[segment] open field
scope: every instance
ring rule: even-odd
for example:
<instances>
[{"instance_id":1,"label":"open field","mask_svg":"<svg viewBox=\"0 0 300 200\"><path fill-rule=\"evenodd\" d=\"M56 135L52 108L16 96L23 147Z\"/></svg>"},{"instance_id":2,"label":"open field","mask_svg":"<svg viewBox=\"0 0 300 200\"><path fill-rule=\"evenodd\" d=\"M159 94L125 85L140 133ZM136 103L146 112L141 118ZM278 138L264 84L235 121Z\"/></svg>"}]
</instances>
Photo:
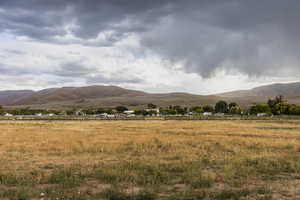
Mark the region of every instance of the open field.
<instances>
[{"instance_id":1,"label":"open field","mask_svg":"<svg viewBox=\"0 0 300 200\"><path fill-rule=\"evenodd\" d=\"M262 200L281 199L300 199L300 121L164 121L0 121L0 199L16 199L20 200L33 199L64 199L81 200L90 199L127 200L131 199L144 200L164 199L169 200L189 200L258 199Z\"/></svg>"}]
</instances>

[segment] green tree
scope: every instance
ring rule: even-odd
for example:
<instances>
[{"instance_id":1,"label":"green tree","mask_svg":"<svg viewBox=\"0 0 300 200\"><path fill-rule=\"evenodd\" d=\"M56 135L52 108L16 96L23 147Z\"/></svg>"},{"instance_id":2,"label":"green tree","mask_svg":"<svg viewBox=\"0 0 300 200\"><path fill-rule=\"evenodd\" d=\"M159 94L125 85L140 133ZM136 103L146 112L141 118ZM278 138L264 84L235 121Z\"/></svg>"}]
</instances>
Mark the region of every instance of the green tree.
<instances>
[{"instance_id":1,"label":"green tree","mask_svg":"<svg viewBox=\"0 0 300 200\"><path fill-rule=\"evenodd\" d=\"M0 115L3 115L4 113L3 105L2 107L0 104Z\"/></svg>"},{"instance_id":2,"label":"green tree","mask_svg":"<svg viewBox=\"0 0 300 200\"><path fill-rule=\"evenodd\" d=\"M156 109L157 107L157 105L152 104L154 103L150 103L147 105L148 109Z\"/></svg>"},{"instance_id":3,"label":"green tree","mask_svg":"<svg viewBox=\"0 0 300 200\"><path fill-rule=\"evenodd\" d=\"M289 111L287 112L291 115L300 115L300 106L298 106L293 104L289 106Z\"/></svg>"},{"instance_id":4,"label":"green tree","mask_svg":"<svg viewBox=\"0 0 300 200\"><path fill-rule=\"evenodd\" d=\"M128 108L124 106L118 106L114 109L118 112L121 113L128 110Z\"/></svg>"},{"instance_id":5,"label":"green tree","mask_svg":"<svg viewBox=\"0 0 300 200\"><path fill-rule=\"evenodd\" d=\"M238 106L238 104L234 102L230 102L232 103L229 103L228 108L229 106L229 110L234 107Z\"/></svg>"},{"instance_id":6,"label":"green tree","mask_svg":"<svg viewBox=\"0 0 300 200\"><path fill-rule=\"evenodd\" d=\"M105 109L103 108L97 108L95 112L96 114L100 114L105 113Z\"/></svg>"},{"instance_id":7,"label":"green tree","mask_svg":"<svg viewBox=\"0 0 300 200\"><path fill-rule=\"evenodd\" d=\"M195 107L191 107L190 110L191 112L199 114L204 112L202 107L200 106L193 106Z\"/></svg>"},{"instance_id":8,"label":"green tree","mask_svg":"<svg viewBox=\"0 0 300 200\"><path fill-rule=\"evenodd\" d=\"M265 113L269 113L267 114L271 113L271 107L270 109L269 105L265 104L257 104L259 105L255 105L250 108L250 113L252 114Z\"/></svg>"},{"instance_id":9,"label":"green tree","mask_svg":"<svg viewBox=\"0 0 300 200\"><path fill-rule=\"evenodd\" d=\"M219 101L218 101L215 106L215 112L220 113L227 113L228 111L228 105L226 101L221 101L223 100Z\"/></svg>"},{"instance_id":10,"label":"green tree","mask_svg":"<svg viewBox=\"0 0 300 200\"><path fill-rule=\"evenodd\" d=\"M229 113L232 114L241 114L242 113L242 109L238 106L233 106L229 108Z\"/></svg>"},{"instance_id":11,"label":"green tree","mask_svg":"<svg viewBox=\"0 0 300 200\"><path fill-rule=\"evenodd\" d=\"M272 110L273 114L279 114L277 115L284 114L289 114L289 109L290 105L286 102L280 102L282 103L278 103L274 106Z\"/></svg>"},{"instance_id":12,"label":"green tree","mask_svg":"<svg viewBox=\"0 0 300 200\"><path fill-rule=\"evenodd\" d=\"M213 107L209 105L205 105L203 108L203 112L214 112L214 108Z\"/></svg>"}]
</instances>

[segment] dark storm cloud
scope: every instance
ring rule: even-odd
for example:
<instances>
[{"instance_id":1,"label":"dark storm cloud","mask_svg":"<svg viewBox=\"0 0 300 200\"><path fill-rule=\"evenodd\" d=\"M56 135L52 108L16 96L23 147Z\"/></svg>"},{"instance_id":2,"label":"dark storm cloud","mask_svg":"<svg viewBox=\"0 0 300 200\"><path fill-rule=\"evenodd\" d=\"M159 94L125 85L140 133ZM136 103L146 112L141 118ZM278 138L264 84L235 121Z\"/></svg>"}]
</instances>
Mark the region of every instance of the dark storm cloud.
<instances>
[{"instance_id":1,"label":"dark storm cloud","mask_svg":"<svg viewBox=\"0 0 300 200\"><path fill-rule=\"evenodd\" d=\"M110 34L106 36L107 43L106 46L110 43L112 44L126 36L128 33L135 32L145 31L151 24L156 23L160 15L165 15L164 3L162 3L158 0L148 1L133 0L129 1L115 0L58 0L23 0L7 1L0 1L0 8L2 8L2 12L0 12L0 30L13 32L14 34L27 36L34 39L51 41L52 42L60 42L55 40L55 36L65 36L69 31L75 36L81 39L93 39L97 38L98 34L110 30ZM130 25L121 25L122 20L130 20ZM98 45L96 44L90 44L85 42L90 45Z\"/></svg>"},{"instance_id":2,"label":"dark storm cloud","mask_svg":"<svg viewBox=\"0 0 300 200\"><path fill-rule=\"evenodd\" d=\"M181 63L186 72L195 72L205 77L212 76L216 70L221 69L253 75L287 75L299 73L300 53L300 2L296 0L225 0L155 0L149 1L131 0L9 0L0 0L0 31L44 41L62 43L81 43L85 45L98 45L109 46L133 33L137 34L143 47L151 50L155 53L173 63ZM57 40L58 36L62 37L71 34L82 40ZM105 34L104 41L94 41L99 34Z\"/></svg>"}]
</instances>

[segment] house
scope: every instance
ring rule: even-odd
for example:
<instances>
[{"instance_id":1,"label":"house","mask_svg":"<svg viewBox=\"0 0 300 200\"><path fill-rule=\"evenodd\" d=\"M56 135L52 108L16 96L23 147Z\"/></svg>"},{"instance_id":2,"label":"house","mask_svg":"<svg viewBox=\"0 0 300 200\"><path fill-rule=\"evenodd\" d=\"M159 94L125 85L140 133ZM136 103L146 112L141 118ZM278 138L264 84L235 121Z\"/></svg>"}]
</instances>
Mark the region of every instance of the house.
<instances>
[{"instance_id":1,"label":"house","mask_svg":"<svg viewBox=\"0 0 300 200\"><path fill-rule=\"evenodd\" d=\"M40 116L38 117L42 116L42 113L36 113L35 116Z\"/></svg>"},{"instance_id":2,"label":"house","mask_svg":"<svg viewBox=\"0 0 300 200\"><path fill-rule=\"evenodd\" d=\"M159 108L155 108L153 109L145 109L145 111L149 113L150 116L159 116L160 115L160 111Z\"/></svg>"},{"instance_id":3,"label":"house","mask_svg":"<svg viewBox=\"0 0 300 200\"><path fill-rule=\"evenodd\" d=\"M129 115L131 115L135 113L136 112L132 110L131 110L124 111L124 114Z\"/></svg>"},{"instance_id":4,"label":"house","mask_svg":"<svg viewBox=\"0 0 300 200\"><path fill-rule=\"evenodd\" d=\"M213 113L211 112L205 112L204 111L203 116L212 116Z\"/></svg>"},{"instance_id":5,"label":"house","mask_svg":"<svg viewBox=\"0 0 300 200\"><path fill-rule=\"evenodd\" d=\"M193 112L189 112L185 114L183 115L185 116L192 116L193 114Z\"/></svg>"},{"instance_id":6,"label":"house","mask_svg":"<svg viewBox=\"0 0 300 200\"><path fill-rule=\"evenodd\" d=\"M107 117L109 115L106 113L102 113L98 115L101 117Z\"/></svg>"},{"instance_id":7,"label":"house","mask_svg":"<svg viewBox=\"0 0 300 200\"><path fill-rule=\"evenodd\" d=\"M268 116L268 114L266 113L257 113L257 117L261 117Z\"/></svg>"},{"instance_id":8,"label":"house","mask_svg":"<svg viewBox=\"0 0 300 200\"><path fill-rule=\"evenodd\" d=\"M49 113L48 116L51 117L56 115L52 113Z\"/></svg>"},{"instance_id":9,"label":"house","mask_svg":"<svg viewBox=\"0 0 300 200\"><path fill-rule=\"evenodd\" d=\"M75 112L75 115L80 116L86 116L86 112L85 114L82 110L79 110Z\"/></svg>"},{"instance_id":10,"label":"house","mask_svg":"<svg viewBox=\"0 0 300 200\"><path fill-rule=\"evenodd\" d=\"M4 116L9 117L13 116L13 115L9 113L5 113Z\"/></svg>"},{"instance_id":11,"label":"house","mask_svg":"<svg viewBox=\"0 0 300 200\"><path fill-rule=\"evenodd\" d=\"M127 117L135 117L137 115L133 114L128 114Z\"/></svg>"}]
</instances>

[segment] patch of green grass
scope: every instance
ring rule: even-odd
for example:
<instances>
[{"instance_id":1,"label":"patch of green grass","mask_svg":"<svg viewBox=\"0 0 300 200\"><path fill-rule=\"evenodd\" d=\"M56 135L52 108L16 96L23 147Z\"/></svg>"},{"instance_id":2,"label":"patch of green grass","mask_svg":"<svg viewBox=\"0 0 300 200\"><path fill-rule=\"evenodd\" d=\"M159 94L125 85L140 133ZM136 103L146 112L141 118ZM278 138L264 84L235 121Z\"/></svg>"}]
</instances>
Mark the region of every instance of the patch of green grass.
<instances>
[{"instance_id":1,"label":"patch of green grass","mask_svg":"<svg viewBox=\"0 0 300 200\"><path fill-rule=\"evenodd\" d=\"M84 180L86 176L86 174L82 173L81 169L79 169L71 167L72 168L63 168L54 170L50 175L47 180L47 183L52 184L58 184L65 188L71 188L79 186Z\"/></svg>"},{"instance_id":2,"label":"patch of green grass","mask_svg":"<svg viewBox=\"0 0 300 200\"><path fill-rule=\"evenodd\" d=\"M31 172L24 174L18 174L10 172L4 173L5 172L0 173L0 185L13 186L32 186L39 183L40 177L41 177L41 173L37 171L31 171Z\"/></svg>"},{"instance_id":3,"label":"patch of green grass","mask_svg":"<svg viewBox=\"0 0 300 200\"><path fill-rule=\"evenodd\" d=\"M230 181L227 183L234 183L234 181L243 181L240 183L246 182L248 178L259 177L264 180L272 180L276 179L280 175L285 174L289 174L291 177L295 173L300 173L300 157L296 155L290 155L292 156L278 157L268 157L250 158L246 158L239 160L234 160L230 162L225 166L224 171L226 178Z\"/></svg>"},{"instance_id":4,"label":"patch of green grass","mask_svg":"<svg viewBox=\"0 0 300 200\"><path fill-rule=\"evenodd\" d=\"M15 189L0 189L0 199L4 199L7 198L13 200L29 200L29 192L27 187L27 189L23 188L17 188Z\"/></svg>"}]
</instances>

